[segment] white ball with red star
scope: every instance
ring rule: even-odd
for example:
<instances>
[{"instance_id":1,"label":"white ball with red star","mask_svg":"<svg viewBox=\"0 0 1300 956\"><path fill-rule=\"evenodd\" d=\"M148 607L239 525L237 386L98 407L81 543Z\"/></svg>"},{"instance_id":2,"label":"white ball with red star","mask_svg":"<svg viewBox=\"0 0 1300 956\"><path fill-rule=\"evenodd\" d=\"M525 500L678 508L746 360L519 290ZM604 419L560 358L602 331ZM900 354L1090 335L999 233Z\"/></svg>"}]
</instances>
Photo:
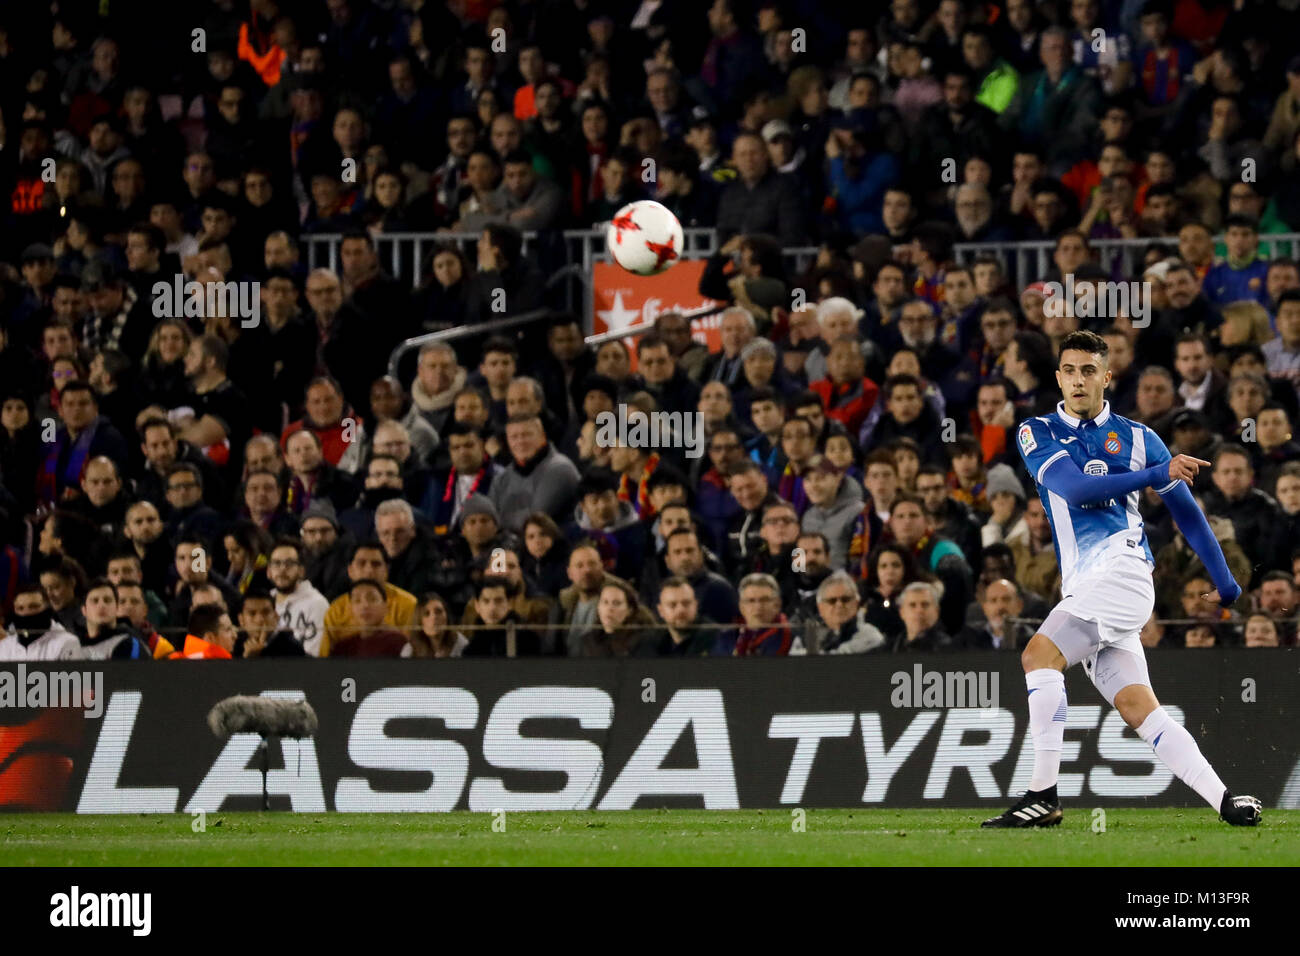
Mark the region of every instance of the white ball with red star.
<instances>
[{"instance_id":1,"label":"white ball with red star","mask_svg":"<svg viewBox=\"0 0 1300 956\"><path fill-rule=\"evenodd\" d=\"M677 217L663 205L648 199L631 203L621 208L608 225L606 232L607 249L615 261L624 269L634 274L648 276L664 272L680 259L683 249L683 229Z\"/></svg>"}]
</instances>

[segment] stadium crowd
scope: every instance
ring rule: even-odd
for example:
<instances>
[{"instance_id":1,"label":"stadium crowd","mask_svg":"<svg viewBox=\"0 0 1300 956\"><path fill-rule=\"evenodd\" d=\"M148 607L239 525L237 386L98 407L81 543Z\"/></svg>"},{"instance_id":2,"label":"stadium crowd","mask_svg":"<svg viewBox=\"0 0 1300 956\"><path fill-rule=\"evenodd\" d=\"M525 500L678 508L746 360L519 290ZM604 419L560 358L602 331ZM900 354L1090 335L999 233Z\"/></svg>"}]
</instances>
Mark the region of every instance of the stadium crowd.
<instances>
[{"instance_id":1,"label":"stadium crowd","mask_svg":"<svg viewBox=\"0 0 1300 956\"><path fill-rule=\"evenodd\" d=\"M83 657L780 655L1021 648L1060 591L1050 526L1017 451L1016 424L1056 409L1055 346L1076 327L1100 332L1110 348L1110 410L1147 424L1173 449L1211 461L1194 486L1246 596L1231 609L1203 602L1210 581L1151 491L1140 503L1156 559L1156 614L1142 636L1148 647L1294 644L1300 530L1300 270L1267 237L1300 231L1300 66L1297 4L1218 0L931 2L488 0L210 0L182 5L70 3L0 13L0 186L10 199L0 240L0 595L7 627L0 659ZM407 337L548 307L546 236L602 223L634 198L657 198L687 225L718 231L700 291L725 303L718 352L695 340L687 317L664 312L638 341L586 346L582 320L561 310L520 331L427 345L398 379L387 374L389 352ZM596 416L618 410L703 418L704 454L606 440ZM1093 287L1132 280L1151 289L1147 314L1050 308L1050 282ZM957 242L1052 241L1049 270L1021 276L993 254L955 262ZM476 236L437 243L413 282L382 267L377 242L410 232ZM1094 242L1144 239L1139 273L1101 264ZM337 270L306 267L302 238L338 233ZM783 249L818 246L808 274L790 275ZM255 289L256 300L202 301L217 282Z\"/></svg>"}]
</instances>

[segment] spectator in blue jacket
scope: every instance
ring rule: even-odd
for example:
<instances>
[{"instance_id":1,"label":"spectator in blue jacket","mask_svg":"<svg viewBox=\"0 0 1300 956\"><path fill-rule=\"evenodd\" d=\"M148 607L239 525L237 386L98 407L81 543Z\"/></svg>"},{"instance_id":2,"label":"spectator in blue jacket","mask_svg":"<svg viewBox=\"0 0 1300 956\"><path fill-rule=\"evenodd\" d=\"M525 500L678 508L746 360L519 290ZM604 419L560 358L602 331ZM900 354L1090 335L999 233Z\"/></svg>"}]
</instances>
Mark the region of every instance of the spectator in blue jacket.
<instances>
[{"instance_id":1,"label":"spectator in blue jacket","mask_svg":"<svg viewBox=\"0 0 1300 956\"><path fill-rule=\"evenodd\" d=\"M831 194L835 197L836 213L840 226L858 235L884 232L884 225L881 213L885 192L900 179L900 172L897 160L893 154L871 149L868 130L860 126L852 129L834 128L826 141L826 155L829 161L829 182Z\"/></svg>"},{"instance_id":2,"label":"spectator in blue jacket","mask_svg":"<svg viewBox=\"0 0 1300 956\"><path fill-rule=\"evenodd\" d=\"M1256 221L1249 216L1238 214L1225 217L1226 260L1212 267L1202 283L1204 292L1210 304L1221 305L1244 300L1256 301L1267 307L1268 302L1266 282L1268 267L1267 261L1258 258L1259 233Z\"/></svg>"}]
</instances>

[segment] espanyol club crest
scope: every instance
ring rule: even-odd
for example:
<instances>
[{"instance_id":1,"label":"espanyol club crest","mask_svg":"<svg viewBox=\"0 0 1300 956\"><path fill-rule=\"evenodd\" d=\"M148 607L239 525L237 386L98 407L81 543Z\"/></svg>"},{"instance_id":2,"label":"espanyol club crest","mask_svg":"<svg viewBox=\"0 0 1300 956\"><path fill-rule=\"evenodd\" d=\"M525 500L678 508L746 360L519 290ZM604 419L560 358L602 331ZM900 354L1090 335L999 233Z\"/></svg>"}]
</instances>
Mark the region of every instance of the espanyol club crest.
<instances>
[{"instance_id":1,"label":"espanyol club crest","mask_svg":"<svg viewBox=\"0 0 1300 956\"><path fill-rule=\"evenodd\" d=\"M1113 431L1108 433L1104 446L1105 450L1111 454L1119 454L1121 450L1121 444L1116 432Z\"/></svg>"}]
</instances>

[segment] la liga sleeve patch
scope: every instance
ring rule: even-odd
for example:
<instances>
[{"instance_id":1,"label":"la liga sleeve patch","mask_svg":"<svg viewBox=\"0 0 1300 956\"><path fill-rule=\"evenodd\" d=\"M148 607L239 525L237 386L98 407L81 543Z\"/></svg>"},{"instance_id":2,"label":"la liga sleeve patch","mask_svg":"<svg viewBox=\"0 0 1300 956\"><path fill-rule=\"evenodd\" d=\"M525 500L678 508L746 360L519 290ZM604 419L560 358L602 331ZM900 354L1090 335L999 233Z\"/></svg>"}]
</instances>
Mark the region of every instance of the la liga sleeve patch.
<instances>
[{"instance_id":1,"label":"la liga sleeve patch","mask_svg":"<svg viewBox=\"0 0 1300 956\"><path fill-rule=\"evenodd\" d=\"M1018 432L1018 439L1022 455L1028 455L1037 448L1037 443L1029 423L1024 423L1020 428Z\"/></svg>"}]
</instances>

